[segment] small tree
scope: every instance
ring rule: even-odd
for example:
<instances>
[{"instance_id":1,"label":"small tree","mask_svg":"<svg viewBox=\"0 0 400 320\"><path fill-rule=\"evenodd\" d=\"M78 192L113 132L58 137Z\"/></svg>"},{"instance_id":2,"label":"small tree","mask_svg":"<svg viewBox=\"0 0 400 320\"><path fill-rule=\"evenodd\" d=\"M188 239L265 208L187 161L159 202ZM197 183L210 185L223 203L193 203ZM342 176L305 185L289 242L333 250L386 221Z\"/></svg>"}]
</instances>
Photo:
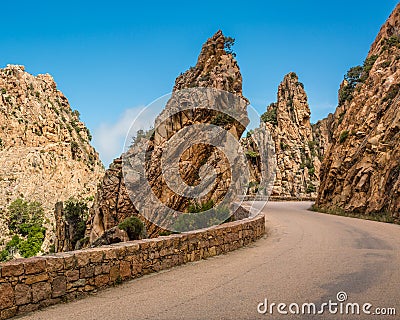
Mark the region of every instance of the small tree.
<instances>
[{"instance_id":1,"label":"small tree","mask_svg":"<svg viewBox=\"0 0 400 320\"><path fill-rule=\"evenodd\" d=\"M214 207L214 203L212 199L203 203L194 203L189 205L187 211L189 212L180 215L173 224L172 229L182 232L208 227L222 223L230 218L230 212L229 208L221 205Z\"/></svg>"},{"instance_id":2,"label":"small tree","mask_svg":"<svg viewBox=\"0 0 400 320\"><path fill-rule=\"evenodd\" d=\"M153 135L155 130L151 127L149 130L145 130L141 129L137 131L135 136L132 137L132 142L131 146L137 144L135 143L139 143L143 138L147 139L151 139L151 138Z\"/></svg>"},{"instance_id":3,"label":"small tree","mask_svg":"<svg viewBox=\"0 0 400 320\"><path fill-rule=\"evenodd\" d=\"M24 257L27 258L35 255L40 251L45 235L46 230L43 226L44 212L40 203L36 202L29 202L19 198L10 204L8 208L9 215L8 224L9 229L14 235L11 241L6 244L6 248L0 253L0 259L1 261L12 259L14 255L18 252Z\"/></svg>"},{"instance_id":4,"label":"small tree","mask_svg":"<svg viewBox=\"0 0 400 320\"><path fill-rule=\"evenodd\" d=\"M268 122L274 125L274 126L278 125L277 116L277 106L275 103L271 103L267 108L267 111L261 115L261 120L264 122Z\"/></svg>"},{"instance_id":5,"label":"small tree","mask_svg":"<svg viewBox=\"0 0 400 320\"><path fill-rule=\"evenodd\" d=\"M31 257L35 255L40 251L44 238L43 228L41 228L36 226L31 229L31 230L27 237L27 240L21 241L19 244L18 248L21 255L25 258Z\"/></svg>"},{"instance_id":6,"label":"small tree","mask_svg":"<svg viewBox=\"0 0 400 320\"><path fill-rule=\"evenodd\" d=\"M231 37L225 37L224 40L224 48L227 54L232 54L233 57L236 57L236 54L234 53L232 48L235 43L235 39Z\"/></svg>"},{"instance_id":7,"label":"small tree","mask_svg":"<svg viewBox=\"0 0 400 320\"><path fill-rule=\"evenodd\" d=\"M130 240L138 240L143 233L144 231L144 225L142 221L137 217L136 216L132 216L127 218L117 226L122 230L126 231Z\"/></svg>"},{"instance_id":8,"label":"small tree","mask_svg":"<svg viewBox=\"0 0 400 320\"><path fill-rule=\"evenodd\" d=\"M64 210L65 214L65 218L72 228L73 232L71 240L72 247L74 248L76 244L79 240L84 238L86 227L86 223L88 216L88 208L86 203L73 198L66 201Z\"/></svg>"},{"instance_id":9,"label":"small tree","mask_svg":"<svg viewBox=\"0 0 400 320\"><path fill-rule=\"evenodd\" d=\"M349 134L349 131L347 130L343 131L342 131L340 135L339 140L340 143L344 143L346 140Z\"/></svg>"},{"instance_id":10,"label":"small tree","mask_svg":"<svg viewBox=\"0 0 400 320\"><path fill-rule=\"evenodd\" d=\"M70 145L71 148L72 158L74 160L76 159L80 149L79 146L79 144L75 141L73 140Z\"/></svg>"},{"instance_id":11,"label":"small tree","mask_svg":"<svg viewBox=\"0 0 400 320\"><path fill-rule=\"evenodd\" d=\"M358 66L350 68L345 76L345 78L348 82L348 85L353 88L354 88L359 81L362 73L363 71L363 67L361 66Z\"/></svg>"},{"instance_id":12,"label":"small tree","mask_svg":"<svg viewBox=\"0 0 400 320\"><path fill-rule=\"evenodd\" d=\"M8 209L9 213L8 226L10 231L25 236L29 234L30 230L34 227L42 227L43 222L44 214L43 208L39 202L29 202L22 199L18 198L10 204Z\"/></svg>"}]
</instances>

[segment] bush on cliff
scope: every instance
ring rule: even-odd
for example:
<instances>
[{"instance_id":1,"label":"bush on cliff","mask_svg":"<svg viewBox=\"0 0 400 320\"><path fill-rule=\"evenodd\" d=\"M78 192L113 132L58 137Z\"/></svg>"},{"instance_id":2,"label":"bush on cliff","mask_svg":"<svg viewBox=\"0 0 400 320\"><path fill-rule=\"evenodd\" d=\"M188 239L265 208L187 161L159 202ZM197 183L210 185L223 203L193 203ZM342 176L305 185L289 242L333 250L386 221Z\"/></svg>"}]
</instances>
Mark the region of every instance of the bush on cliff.
<instances>
[{"instance_id":1,"label":"bush on cliff","mask_svg":"<svg viewBox=\"0 0 400 320\"><path fill-rule=\"evenodd\" d=\"M362 66L356 66L349 69L344 77L347 82L339 91L339 105L342 105L346 101L350 101L353 97L353 92L355 88L358 83L364 83L368 78L370 72L378 57L377 55L373 55L366 58Z\"/></svg>"},{"instance_id":2,"label":"bush on cliff","mask_svg":"<svg viewBox=\"0 0 400 320\"><path fill-rule=\"evenodd\" d=\"M127 218L122 222L118 225L119 229L126 231L130 240L136 240L140 239L140 238L143 233L145 228L143 223L139 218L135 216L132 216Z\"/></svg>"},{"instance_id":3,"label":"bush on cliff","mask_svg":"<svg viewBox=\"0 0 400 320\"><path fill-rule=\"evenodd\" d=\"M65 214L65 218L71 227L72 227L73 233L71 241L72 242L72 246L74 249L78 241L84 238L86 229L86 223L88 216L88 207L86 203L82 201L72 198L71 198L66 201L64 210Z\"/></svg>"},{"instance_id":4,"label":"bush on cliff","mask_svg":"<svg viewBox=\"0 0 400 320\"><path fill-rule=\"evenodd\" d=\"M230 213L229 208L220 205L220 206L214 208L214 204L213 200L209 200L204 203L194 203L188 206L188 213L181 214L177 219L172 227L173 229L182 232L184 232L204 228L209 227L220 224L228 220Z\"/></svg>"},{"instance_id":5,"label":"bush on cliff","mask_svg":"<svg viewBox=\"0 0 400 320\"><path fill-rule=\"evenodd\" d=\"M269 105L266 112L261 115L261 120L264 122L268 122L275 126L278 124L277 119L277 105L274 103L273 103Z\"/></svg>"}]
</instances>

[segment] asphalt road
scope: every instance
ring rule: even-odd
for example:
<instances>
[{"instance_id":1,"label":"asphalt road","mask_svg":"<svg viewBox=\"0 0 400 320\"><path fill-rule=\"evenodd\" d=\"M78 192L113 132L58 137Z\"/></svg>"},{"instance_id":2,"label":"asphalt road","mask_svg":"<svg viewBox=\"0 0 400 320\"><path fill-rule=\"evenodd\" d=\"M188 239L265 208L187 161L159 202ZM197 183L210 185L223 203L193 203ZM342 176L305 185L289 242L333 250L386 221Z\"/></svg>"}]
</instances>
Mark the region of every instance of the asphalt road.
<instances>
[{"instance_id":1,"label":"asphalt road","mask_svg":"<svg viewBox=\"0 0 400 320\"><path fill-rule=\"evenodd\" d=\"M225 255L189 264L128 282L75 302L54 306L22 318L27 319L120 319L318 319L400 319L400 226L317 213L308 211L311 202L271 202L264 209L267 219L268 236L247 247ZM328 307L324 307L324 315L280 315L275 307L272 313L260 314L257 310L258 304L268 299L268 303L287 303L283 311L289 311L290 303L298 303L301 313L303 303L314 303L319 311L321 303L337 302L337 294L343 290L347 295L347 300L342 303L345 312L347 303L358 303L362 309L365 303L370 303L372 307L366 306L366 311L373 313L378 308L396 308L397 316L387 316L367 315L361 312L360 316L329 314ZM293 304L291 311L297 311ZM264 311L262 304L259 311Z\"/></svg>"}]
</instances>

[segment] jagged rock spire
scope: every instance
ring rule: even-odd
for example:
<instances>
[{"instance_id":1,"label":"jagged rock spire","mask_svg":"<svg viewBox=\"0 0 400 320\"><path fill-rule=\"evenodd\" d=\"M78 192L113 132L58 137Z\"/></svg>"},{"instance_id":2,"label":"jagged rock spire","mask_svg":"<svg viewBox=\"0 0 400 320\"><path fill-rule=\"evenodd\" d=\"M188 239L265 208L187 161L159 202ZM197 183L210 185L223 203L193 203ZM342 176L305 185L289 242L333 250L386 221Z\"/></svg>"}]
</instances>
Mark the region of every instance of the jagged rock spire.
<instances>
[{"instance_id":1,"label":"jagged rock spire","mask_svg":"<svg viewBox=\"0 0 400 320\"><path fill-rule=\"evenodd\" d=\"M318 151L314 149L312 129L310 122L310 111L307 100L307 96L303 85L299 80L297 76L293 71L285 76L278 89L277 102L270 105L262 118L272 135L275 142L275 146L277 161L277 170L275 184L273 189L272 196L304 198L311 197L315 197L318 186L318 179L320 164L318 157Z\"/></svg>"},{"instance_id":2,"label":"jagged rock spire","mask_svg":"<svg viewBox=\"0 0 400 320\"><path fill-rule=\"evenodd\" d=\"M211 87L230 92L242 97L242 78L239 67L232 53L226 50L226 41L228 38L224 36L221 30L218 30L212 37L207 40L203 46L195 67L191 68L177 78L175 82L174 91L186 88L197 87Z\"/></svg>"}]
</instances>

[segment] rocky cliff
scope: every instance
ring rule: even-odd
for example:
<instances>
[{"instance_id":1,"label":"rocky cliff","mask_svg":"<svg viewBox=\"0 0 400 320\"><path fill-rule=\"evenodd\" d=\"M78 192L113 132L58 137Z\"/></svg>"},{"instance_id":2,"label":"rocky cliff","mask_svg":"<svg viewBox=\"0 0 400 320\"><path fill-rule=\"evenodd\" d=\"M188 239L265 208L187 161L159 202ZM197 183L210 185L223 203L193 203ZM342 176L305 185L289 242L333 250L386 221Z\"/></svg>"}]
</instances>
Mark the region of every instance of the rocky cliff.
<instances>
[{"instance_id":1,"label":"rocky cliff","mask_svg":"<svg viewBox=\"0 0 400 320\"><path fill-rule=\"evenodd\" d=\"M164 204L174 210L185 212L192 201L188 198L174 192L166 182L162 170L161 158L164 144L176 133L185 128L198 124L210 123L221 127L230 132L238 141L246 126L220 111L199 108L194 110L174 112L179 106L181 98L188 99L185 103L192 102L193 95L183 97L186 93L185 89L199 87L220 89L232 94L243 102L239 110L247 120L246 106L247 102L242 95L242 79L238 65L231 50L233 39L225 37L219 30L203 46L196 65L178 77L175 83L172 96L164 110L156 120L155 131L151 135L146 156L146 172L151 189L149 193L139 186L128 186L140 193L135 198L146 199L151 192ZM162 229L149 222L141 210L146 210L146 206L137 209L129 197L123 176L121 159L117 159L107 171L97 195L89 225L89 235L92 242L108 229L117 225L125 218L131 215L137 215L146 223L148 236L152 237L157 236ZM201 167L213 167L217 173L216 185L200 200L204 202L211 201L217 202L224 195L231 173L224 157L218 149L208 145L199 143L188 148L183 154L179 162L180 172L185 184L195 186L201 182L199 171ZM133 148L122 156L135 163L138 152ZM205 92L200 90L199 95Z\"/></svg>"},{"instance_id":2,"label":"rocky cliff","mask_svg":"<svg viewBox=\"0 0 400 320\"><path fill-rule=\"evenodd\" d=\"M321 171L321 184L318 194L316 205L322 209L339 210L374 215L387 215L398 219L400 214L400 108L399 104L400 88L400 3L381 29L373 44L363 65L350 69L339 89L339 105L336 110L331 124L332 136L332 143L325 155Z\"/></svg>"},{"instance_id":3,"label":"rocky cliff","mask_svg":"<svg viewBox=\"0 0 400 320\"><path fill-rule=\"evenodd\" d=\"M325 131L320 143L317 144L314 140L313 131L310 121L310 111L304 86L299 80L297 75L292 72L285 76L278 89L277 98L277 102L269 105L266 112L261 117L261 121L265 122L266 127L271 133L275 143L275 150L277 161L277 166L275 183L272 192L272 197L287 198L304 198L315 197L317 189L319 185L319 177L321 149L320 145L324 144Z\"/></svg>"},{"instance_id":4,"label":"rocky cliff","mask_svg":"<svg viewBox=\"0 0 400 320\"><path fill-rule=\"evenodd\" d=\"M10 236L5 223L7 216L7 206L14 200L21 197L30 201L38 201L43 206L47 221L45 226L47 230L43 247L46 251L55 240L55 224L54 209L57 201L63 201L71 197L83 199L94 196L97 184L104 171L97 153L90 144L90 132L79 119L79 112L72 110L66 97L58 90L52 77L48 74L35 76L25 72L23 66L10 65L0 71L0 208L2 213L0 217L0 236L5 240Z\"/></svg>"}]
</instances>

